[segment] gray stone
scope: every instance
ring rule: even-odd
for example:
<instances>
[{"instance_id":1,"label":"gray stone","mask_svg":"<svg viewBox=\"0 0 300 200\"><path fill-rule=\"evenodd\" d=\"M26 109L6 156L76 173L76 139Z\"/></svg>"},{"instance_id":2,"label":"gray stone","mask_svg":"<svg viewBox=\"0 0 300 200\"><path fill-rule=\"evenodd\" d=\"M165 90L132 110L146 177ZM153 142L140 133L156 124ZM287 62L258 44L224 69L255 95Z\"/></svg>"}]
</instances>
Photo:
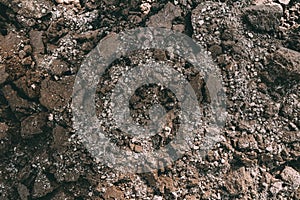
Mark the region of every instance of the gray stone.
<instances>
[{"instance_id":1,"label":"gray stone","mask_svg":"<svg viewBox=\"0 0 300 200\"><path fill-rule=\"evenodd\" d=\"M177 17L181 16L181 13L182 11L179 6L176 6L169 2L169 3L166 4L164 8L155 15L151 16L147 24L148 27L156 27L172 29L172 20Z\"/></svg>"},{"instance_id":2,"label":"gray stone","mask_svg":"<svg viewBox=\"0 0 300 200\"><path fill-rule=\"evenodd\" d=\"M245 16L246 19L251 26L257 30L262 31L273 32L277 30L280 24L280 19L283 15L283 11L282 7L278 4L273 4L271 5L257 5L248 7L244 10Z\"/></svg>"}]
</instances>

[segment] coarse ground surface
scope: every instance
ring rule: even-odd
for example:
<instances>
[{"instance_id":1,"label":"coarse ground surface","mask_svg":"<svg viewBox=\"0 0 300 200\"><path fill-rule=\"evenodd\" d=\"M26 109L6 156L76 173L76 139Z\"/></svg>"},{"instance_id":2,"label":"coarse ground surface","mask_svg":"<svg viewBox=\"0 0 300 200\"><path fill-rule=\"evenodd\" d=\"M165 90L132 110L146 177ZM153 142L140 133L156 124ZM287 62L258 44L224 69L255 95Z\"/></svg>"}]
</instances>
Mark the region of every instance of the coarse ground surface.
<instances>
[{"instance_id":1,"label":"coarse ground surface","mask_svg":"<svg viewBox=\"0 0 300 200\"><path fill-rule=\"evenodd\" d=\"M59 200L100 199L262 199L300 199L300 4L299 0L225 0L215 1L193 0L125 0L0 0L0 200L49 199ZM185 34L192 38L206 50L221 71L227 98L226 103L228 113L225 126L220 133L222 139L202 157L197 154L203 141L195 139L193 148L171 165L159 170L146 173L122 173L110 167L97 163L86 148L77 140L72 124L71 97L75 78L81 64L88 54L105 36L139 27L161 27L174 30ZM168 52L157 50L140 51L116 61L111 68L123 69L127 65L133 66L151 59L168 62L182 68L202 104L210 104L209 95L202 80L188 63L179 58L174 57ZM148 96L155 94L168 110L176 109L176 99L170 91L154 85L150 85L139 89L131 99L132 113L141 124L147 123L147 115L142 108L150 103ZM101 80L97 92L98 116L106 112L105 95L112 89L113 71L108 70ZM139 152L143 150L139 142L130 140L114 129L110 134L120 146L127 146L131 151ZM161 148L165 143L172 142L172 136L165 138L159 134L151 138L154 148ZM175 114L170 124L174 132L178 127Z\"/></svg>"}]
</instances>

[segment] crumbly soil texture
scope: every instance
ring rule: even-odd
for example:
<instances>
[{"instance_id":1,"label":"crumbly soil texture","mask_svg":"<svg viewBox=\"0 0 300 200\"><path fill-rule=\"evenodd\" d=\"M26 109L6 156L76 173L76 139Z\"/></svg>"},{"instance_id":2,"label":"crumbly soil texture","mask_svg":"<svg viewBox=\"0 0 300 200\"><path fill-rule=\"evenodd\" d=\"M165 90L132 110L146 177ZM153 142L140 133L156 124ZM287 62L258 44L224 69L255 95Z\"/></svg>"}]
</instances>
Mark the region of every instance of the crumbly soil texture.
<instances>
[{"instance_id":1,"label":"crumbly soil texture","mask_svg":"<svg viewBox=\"0 0 300 200\"><path fill-rule=\"evenodd\" d=\"M223 0L215 1L193 0L101 0L0 0L0 200L49 199L57 200L104 199L185 199L189 200L200 199L300 199L300 18L300 2L296 0ZM185 34L201 45L222 73L222 81L226 95L226 108L227 116L225 126L220 129L220 140L203 154L199 154L203 144L201 134L196 135L190 150L170 165L144 173L121 172L96 160L77 136L72 123L72 111L71 106L74 81L83 61L102 39L117 33L139 27L161 27ZM99 81L96 98L98 118L103 119L103 125L107 132L106 136L113 142L129 151L140 152L149 145L154 149L159 149L172 142L180 125L180 104L172 92L162 86L149 84L139 88L129 101L132 116L138 124L147 124L149 120L149 108L154 104L160 103L171 116L168 137L161 133L151 136L146 144L133 138L111 125L109 102L107 97L123 70L149 61L149 60L169 63L183 73L194 89L200 104L204 107L212 103L204 81L191 64L167 51L149 49L142 50L116 60L106 71Z\"/></svg>"}]
</instances>

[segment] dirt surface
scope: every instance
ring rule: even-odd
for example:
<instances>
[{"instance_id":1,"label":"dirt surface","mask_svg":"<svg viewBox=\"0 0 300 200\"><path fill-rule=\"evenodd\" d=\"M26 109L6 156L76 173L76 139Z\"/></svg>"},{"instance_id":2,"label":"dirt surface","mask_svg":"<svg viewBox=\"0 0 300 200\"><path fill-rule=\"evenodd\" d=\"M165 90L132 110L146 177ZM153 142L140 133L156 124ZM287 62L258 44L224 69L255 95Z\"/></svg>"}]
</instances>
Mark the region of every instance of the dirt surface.
<instances>
[{"instance_id":1,"label":"dirt surface","mask_svg":"<svg viewBox=\"0 0 300 200\"><path fill-rule=\"evenodd\" d=\"M191 0L132 0L128 1L110 0L97 1L93 0L0 0L0 199L58 199L153 199L157 200L164 199L300 199L300 21L300 2L296 0L251 0L237 1L233 0L213 1ZM77 138L72 123L71 97L75 78L81 64L88 54L104 37L138 27L161 27L174 30L188 35L205 48L221 71L227 98L226 103L228 113L225 126L220 133L222 139L202 157L197 154L203 141L195 139L193 148L171 165L159 170L146 173L122 173L111 167L99 164ZM171 63L181 68L195 91L199 101L203 105L211 103L205 84L189 64L165 51L151 50L134 53L115 62L99 82L96 101L99 117L106 116L105 96L112 88L114 69L122 69L127 65L134 66L150 58ZM132 112L139 123L146 124L149 117L143 106L157 100L161 102L167 111L179 109L174 94L167 89L153 85L139 89L131 99ZM143 152L143 144L128 137L114 129L109 129L109 135L118 145L128 147L132 152ZM161 148L172 141L174 135L164 136L157 134L150 139L154 148ZM173 133L179 126L175 110L170 122ZM158 99L150 99L155 94Z\"/></svg>"}]
</instances>

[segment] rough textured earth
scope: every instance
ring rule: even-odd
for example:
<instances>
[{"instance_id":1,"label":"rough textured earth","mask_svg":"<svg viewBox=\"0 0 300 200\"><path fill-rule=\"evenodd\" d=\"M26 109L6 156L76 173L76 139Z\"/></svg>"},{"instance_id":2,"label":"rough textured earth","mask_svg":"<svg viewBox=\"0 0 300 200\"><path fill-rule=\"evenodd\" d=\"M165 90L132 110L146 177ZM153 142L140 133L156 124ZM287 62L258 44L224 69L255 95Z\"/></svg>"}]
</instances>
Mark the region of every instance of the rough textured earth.
<instances>
[{"instance_id":1,"label":"rough textured earth","mask_svg":"<svg viewBox=\"0 0 300 200\"><path fill-rule=\"evenodd\" d=\"M93 0L0 0L0 199L58 199L186 199L300 199L300 24L300 2L296 0L247 0L239 1L231 0L213 1L191 0L132 0L128 1L110 0L97 1ZM134 28L147 26L167 28L181 32L191 37L205 48L222 72L227 98L227 116L226 124L221 133L223 140L215 145L203 158L196 153L202 141L196 141L195 147L172 165L160 170L147 173L121 173L109 167L97 163L76 137L72 126L70 102L75 76L86 55L107 35ZM147 57L176 63L185 68L194 89L201 90L199 97L205 103L210 103L209 98L201 81L190 67L186 67L184 62L174 58L167 52L156 50L147 52L139 52L115 63L115 66L122 68L128 63L135 64L143 61ZM100 83L97 100L99 114L105 109L103 96L113 87L104 81L111 75L109 71ZM133 151L140 152L142 148L140 143L130 141L115 131L117 143L127 146ZM131 100L138 102L134 108L137 115L142 111L141 104L148 104L144 94L148 88L141 88L141 92ZM159 136L152 138L157 148L172 139ZM161 100L167 102L174 97L166 89ZM147 112L141 120L147 121ZM171 127L176 130L176 121Z\"/></svg>"}]
</instances>

